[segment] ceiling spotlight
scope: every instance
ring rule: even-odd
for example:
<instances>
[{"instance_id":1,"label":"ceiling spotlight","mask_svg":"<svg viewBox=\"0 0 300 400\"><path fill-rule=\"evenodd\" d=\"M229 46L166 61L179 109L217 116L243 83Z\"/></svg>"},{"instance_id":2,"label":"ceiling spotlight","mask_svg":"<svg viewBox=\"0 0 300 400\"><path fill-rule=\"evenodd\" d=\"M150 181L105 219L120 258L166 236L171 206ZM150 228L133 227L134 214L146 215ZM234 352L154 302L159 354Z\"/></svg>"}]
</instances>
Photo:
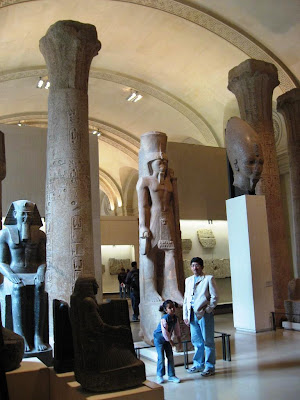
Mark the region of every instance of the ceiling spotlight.
<instances>
[{"instance_id":1,"label":"ceiling spotlight","mask_svg":"<svg viewBox=\"0 0 300 400\"><path fill-rule=\"evenodd\" d=\"M40 89L44 88L45 89L49 89L50 85L50 81L48 80L48 76L43 76L45 77L40 77L37 83L36 87Z\"/></svg>"},{"instance_id":2,"label":"ceiling spotlight","mask_svg":"<svg viewBox=\"0 0 300 400\"><path fill-rule=\"evenodd\" d=\"M140 100L140 98L141 100L143 96L141 94L137 94L136 98L132 101L135 102L136 102Z\"/></svg>"},{"instance_id":3,"label":"ceiling spotlight","mask_svg":"<svg viewBox=\"0 0 300 400\"><path fill-rule=\"evenodd\" d=\"M98 137L101 136L101 132L99 130L97 134Z\"/></svg>"},{"instance_id":4,"label":"ceiling spotlight","mask_svg":"<svg viewBox=\"0 0 300 400\"><path fill-rule=\"evenodd\" d=\"M20 121L16 124L20 127L22 126L22 125L21 121Z\"/></svg>"},{"instance_id":5,"label":"ceiling spotlight","mask_svg":"<svg viewBox=\"0 0 300 400\"><path fill-rule=\"evenodd\" d=\"M137 90L132 89L131 92L130 96L128 96L126 100L130 102L136 102L140 100L143 96L136 91Z\"/></svg>"},{"instance_id":6,"label":"ceiling spotlight","mask_svg":"<svg viewBox=\"0 0 300 400\"><path fill-rule=\"evenodd\" d=\"M95 135L98 133L98 130L96 129L92 131L92 134Z\"/></svg>"},{"instance_id":7,"label":"ceiling spotlight","mask_svg":"<svg viewBox=\"0 0 300 400\"><path fill-rule=\"evenodd\" d=\"M40 89L42 88L44 84L44 80L40 77L38 83L37 84L37 88L41 88Z\"/></svg>"},{"instance_id":8,"label":"ceiling spotlight","mask_svg":"<svg viewBox=\"0 0 300 400\"><path fill-rule=\"evenodd\" d=\"M137 96L137 92L133 91L132 91L130 96L126 98L128 99L125 100L129 101L133 101Z\"/></svg>"}]
</instances>

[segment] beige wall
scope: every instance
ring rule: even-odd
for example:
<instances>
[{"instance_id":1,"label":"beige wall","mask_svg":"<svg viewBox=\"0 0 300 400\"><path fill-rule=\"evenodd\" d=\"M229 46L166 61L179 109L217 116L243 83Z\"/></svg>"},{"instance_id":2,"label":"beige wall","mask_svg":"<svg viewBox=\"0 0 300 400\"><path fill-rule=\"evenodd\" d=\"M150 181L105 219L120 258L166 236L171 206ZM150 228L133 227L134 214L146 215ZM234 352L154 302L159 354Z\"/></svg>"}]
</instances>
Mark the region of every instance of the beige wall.
<instances>
[{"instance_id":1,"label":"beige wall","mask_svg":"<svg viewBox=\"0 0 300 400\"><path fill-rule=\"evenodd\" d=\"M169 165L174 171L175 175L178 179L178 190L180 214L180 219L226 220L225 202L228 197L227 170L226 161L226 152L224 148L219 148L170 142L168 146L167 152L169 160Z\"/></svg>"}]
</instances>

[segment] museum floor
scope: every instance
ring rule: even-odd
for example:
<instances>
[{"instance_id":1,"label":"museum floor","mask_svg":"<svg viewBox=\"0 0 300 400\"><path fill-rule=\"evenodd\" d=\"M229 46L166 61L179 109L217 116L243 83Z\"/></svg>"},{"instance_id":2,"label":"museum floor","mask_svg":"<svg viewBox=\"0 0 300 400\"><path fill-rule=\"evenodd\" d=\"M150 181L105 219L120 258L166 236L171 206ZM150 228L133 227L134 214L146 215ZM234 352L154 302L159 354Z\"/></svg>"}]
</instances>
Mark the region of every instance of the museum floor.
<instances>
[{"instance_id":1,"label":"museum floor","mask_svg":"<svg viewBox=\"0 0 300 400\"><path fill-rule=\"evenodd\" d=\"M183 381L179 384L164 383L165 400L249 400L295 400L300 398L300 332L280 329L264 333L254 334L235 332L232 320L232 314L215 315L216 326L215 330L231 334L231 342L232 362L222 361L222 354L217 353L216 375L204 378L197 374L192 375L188 374L183 366L176 367L176 375ZM156 377L156 363L143 359L146 366L147 379L154 381ZM131 323L134 341L139 341L139 323Z\"/></svg>"}]
</instances>

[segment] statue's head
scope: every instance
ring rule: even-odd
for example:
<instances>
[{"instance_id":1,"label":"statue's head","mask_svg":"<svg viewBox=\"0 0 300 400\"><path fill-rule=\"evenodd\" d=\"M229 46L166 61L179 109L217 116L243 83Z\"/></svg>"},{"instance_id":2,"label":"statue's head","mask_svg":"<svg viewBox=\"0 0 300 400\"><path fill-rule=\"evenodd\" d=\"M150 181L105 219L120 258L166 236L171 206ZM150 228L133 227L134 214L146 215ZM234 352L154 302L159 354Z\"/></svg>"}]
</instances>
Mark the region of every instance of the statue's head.
<instances>
[{"instance_id":1,"label":"statue's head","mask_svg":"<svg viewBox=\"0 0 300 400\"><path fill-rule=\"evenodd\" d=\"M253 192L261 176L264 161L262 149L259 137L250 125L241 119L236 117L233 117L228 121L226 129L225 140L228 158L232 168L234 176L234 180L233 185L238 187L243 190Z\"/></svg>"},{"instance_id":2,"label":"statue's head","mask_svg":"<svg viewBox=\"0 0 300 400\"><path fill-rule=\"evenodd\" d=\"M152 175L154 172L161 172L166 173L168 166L168 159L166 154L167 142L167 137L165 133L155 131L151 131L146 133L141 136L141 144L139 156L139 170L140 176Z\"/></svg>"},{"instance_id":3,"label":"statue's head","mask_svg":"<svg viewBox=\"0 0 300 400\"><path fill-rule=\"evenodd\" d=\"M165 175L167 173L168 165L168 160L165 154L161 153L159 158L157 158L148 162L148 168L150 175L153 175L155 173L161 173Z\"/></svg>"},{"instance_id":4,"label":"statue's head","mask_svg":"<svg viewBox=\"0 0 300 400\"><path fill-rule=\"evenodd\" d=\"M26 200L19 200L12 203L10 207L4 222L4 225L17 225L20 232L21 240L30 240L30 226L32 225L40 227L42 226L41 218L38 210L36 204L30 201Z\"/></svg>"},{"instance_id":5,"label":"statue's head","mask_svg":"<svg viewBox=\"0 0 300 400\"><path fill-rule=\"evenodd\" d=\"M92 276L87 276L83 277L80 277L76 279L73 295L84 298L87 297L93 297L97 294L99 286L98 285L96 279Z\"/></svg>"}]
</instances>

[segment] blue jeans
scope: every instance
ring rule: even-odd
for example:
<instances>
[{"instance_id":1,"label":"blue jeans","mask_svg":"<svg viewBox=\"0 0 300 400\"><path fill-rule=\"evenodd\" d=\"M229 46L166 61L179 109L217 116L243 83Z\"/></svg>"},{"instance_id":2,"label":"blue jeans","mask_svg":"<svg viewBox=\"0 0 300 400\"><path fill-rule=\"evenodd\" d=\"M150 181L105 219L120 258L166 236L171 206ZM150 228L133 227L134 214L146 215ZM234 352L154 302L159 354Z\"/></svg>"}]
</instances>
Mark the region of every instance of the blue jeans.
<instances>
[{"instance_id":1,"label":"blue jeans","mask_svg":"<svg viewBox=\"0 0 300 400\"><path fill-rule=\"evenodd\" d=\"M192 310L191 317L190 325L191 339L192 343L195 349L195 353L193 359L193 365L199 368L205 367L205 368L215 370L215 353L214 330L214 317L213 313L205 313L203 317L199 321Z\"/></svg>"},{"instance_id":2,"label":"blue jeans","mask_svg":"<svg viewBox=\"0 0 300 400\"><path fill-rule=\"evenodd\" d=\"M164 352L168 360L168 376L170 377L175 376L174 360L173 355L172 347L169 342L165 340L161 333L161 337L158 337L154 336L154 344L156 348L158 356L157 365L157 376L163 377L165 374L165 359Z\"/></svg>"},{"instance_id":3,"label":"blue jeans","mask_svg":"<svg viewBox=\"0 0 300 400\"><path fill-rule=\"evenodd\" d=\"M137 320L139 315L139 310L140 298L139 293L137 293L133 291L131 291L130 296L132 305L133 313L133 319Z\"/></svg>"}]
</instances>

